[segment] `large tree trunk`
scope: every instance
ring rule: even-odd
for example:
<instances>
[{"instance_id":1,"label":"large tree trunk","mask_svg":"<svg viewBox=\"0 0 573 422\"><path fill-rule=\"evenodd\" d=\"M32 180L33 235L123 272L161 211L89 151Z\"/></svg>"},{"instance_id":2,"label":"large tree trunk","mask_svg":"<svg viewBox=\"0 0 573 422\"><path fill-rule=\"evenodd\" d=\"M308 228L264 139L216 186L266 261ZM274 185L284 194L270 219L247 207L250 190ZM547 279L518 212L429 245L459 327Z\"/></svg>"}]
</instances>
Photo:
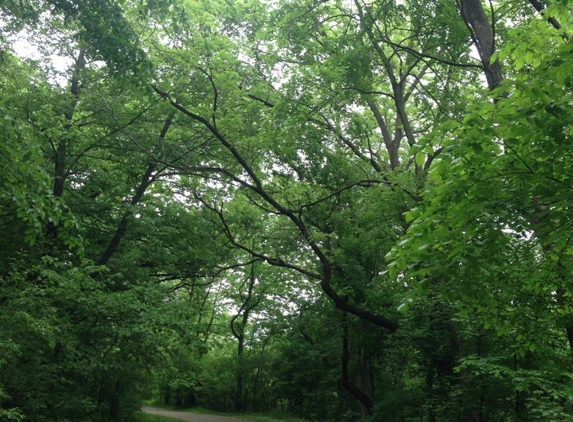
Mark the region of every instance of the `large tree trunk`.
<instances>
[{"instance_id":1,"label":"large tree trunk","mask_svg":"<svg viewBox=\"0 0 573 422\"><path fill-rule=\"evenodd\" d=\"M504 79L500 63L498 59L491 64L491 58L495 50L495 29L492 16L492 22L490 25L482 4L480 0L459 0L459 8L461 16L468 27L481 59L488 85L491 90L497 88ZM541 228L545 225L551 226L548 216L544 210L534 215L530 222L532 223L533 229L543 246L543 251L550 252L555 246L543 240L547 237ZM570 347L573 349L573 317L570 317L566 324L565 330ZM543 3L538 0L528 0L539 13L543 14L545 7ZM567 305L564 291L561 288L561 293L558 294L558 302L563 306ZM561 25L554 19L550 18L549 21L556 29L560 29ZM567 280L567 276L563 272L559 275L565 284ZM563 34L564 40L569 38L567 34ZM554 226L550 230L555 230Z\"/></svg>"}]
</instances>

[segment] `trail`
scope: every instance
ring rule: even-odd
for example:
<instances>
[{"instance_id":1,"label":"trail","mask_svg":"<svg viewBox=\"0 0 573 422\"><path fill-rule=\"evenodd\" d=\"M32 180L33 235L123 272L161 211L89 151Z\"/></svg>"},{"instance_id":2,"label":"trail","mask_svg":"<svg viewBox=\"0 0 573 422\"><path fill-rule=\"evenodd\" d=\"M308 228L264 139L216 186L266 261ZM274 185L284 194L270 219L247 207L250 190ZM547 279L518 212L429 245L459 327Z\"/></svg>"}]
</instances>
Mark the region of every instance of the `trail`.
<instances>
[{"instance_id":1,"label":"trail","mask_svg":"<svg viewBox=\"0 0 573 422\"><path fill-rule=\"evenodd\" d=\"M245 419L233 417L212 415L207 415L188 412L176 411L172 411L159 408L149 407L143 407L142 411L146 413L164 416L187 422L253 422L253 421Z\"/></svg>"}]
</instances>

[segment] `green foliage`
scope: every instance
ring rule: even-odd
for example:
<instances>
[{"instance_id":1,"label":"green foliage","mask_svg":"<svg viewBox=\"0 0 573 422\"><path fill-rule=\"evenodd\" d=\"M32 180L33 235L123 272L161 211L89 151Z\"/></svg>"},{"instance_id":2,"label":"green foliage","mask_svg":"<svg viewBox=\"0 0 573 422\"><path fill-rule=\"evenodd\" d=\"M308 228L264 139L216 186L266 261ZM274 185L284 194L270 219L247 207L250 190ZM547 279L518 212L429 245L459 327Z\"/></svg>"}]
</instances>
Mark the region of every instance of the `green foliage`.
<instances>
[{"instance_id":1,"label":"green foliage","mask_svg":"<svg viewBox=\"0 0 573 422\"><path fill-rule=\"evenodd\" d=\"M528 69L505 82L494 95L498 95L496 102L476 105L456 131L456 136L448 142L429 176L428 200L423 206L405 213L410 225L408 234L396 245L389 258L393 259L394 277L401 277L414 290L404 303L414 303L431 292L438 291L443 300L461 305L461 315L472 318L468 322L472 330L489 330L506 346L503 350L481 350L479 356L462 358L459 374L476 380L484 392L492 382L501 382L518 397L516 412L529 420L568 420L570 394L565 384L566 366L552 375L550 360L565 354L565 338L554 330L563 326L562 308L568 308L569 286L564 272L570 265L570 232L567 186L571 163L567 152L570 136L570 84L561 67L571 65L571 45L548 33L538 20L528 26L513 31L511 40L499 54L502 59L511 56L517 70ZM497 397L492 402L488 412L501 412L511 396ZM541 51L534 60L529 51Z\"/></svg>"},{"instance_id":2,"label":"green foliage","mask_svg":"<svg viewBox=\"0 0 573 422\"><path fill-rule=\"evenodd\" d=\"M149 414L141 412L141 413L137 414L137 422L172 422L173 418L162 416Z\"/></svg>"},{"instance_id":3,"label":"green foliage","mask_svg":"<svg viewBox=\"0 0 573 422\"><path fill-rule=\"evenodd\" d=\"M136 413L144 397L178 406L291 412L305 419L348 421L534 421L571 419L570 350L573 346L571 217L572 55L569 1L555 1L537 18L527 4L497 3L488 11L499 48L491 60L500 60L506 80L490 95L486 93L468 43L468 29L454 3L440 0L365 2L153 1L146 2L57 0L50 3L0 1L5 28L0 77L0 226L4 240L0 248L0 420L45 422L158 420ZM9 51L8 43L18 34L39 44L37 60L19 59ZM69 61L68 69L59 72L51 58L55 51Z\"/></svg>"},{"instance_id":4,"label":"green foliage","mask_svg":"<svg viewBox=\"0 0 573 422\"><path fill-rule=\"evenodd\" d=\"M17 118L11 115L8 110L0 108L0 112L3 116L0 122L0 136L3 140L0 152L2 159L0 170L2 184L0 188L0 200L6 205L6 209L13 208L16 217L25 223L24 238L28 244L34 245L44 226L48 221L59 223L65 207L50 195L49 182L49 176L43 167L43 156L38 142L33 136L28 126Z\"/></svg>"},{"instance_id":5,"label":"green foliage","mask_svg":"<svg viewBox=\"0 0 573 422\"><path fill-rule=\"evenodd\" d=\"M158 306L163 308L160 313L169 313L168 304L161 305L162 299L155 288L134 288L124 291L110 292L98 281L92 278L94 267L77 268L54 260L44 259L41 267L24 269L15 267L10 276L3 280L4 310L2 316L2 330L14 345L12 349L18 352L5 354L6 364L1 369L9 407L20 409L22 413L39 421L44 420L122 420L137 408L141 387L145 384L150 366L159 358L157 338L154 332L159 326L147 316L142 318L142 310ZM146 357L139 354L140 347L148 351ZM28 287L16 288L25 281ZM30 278L27 282L19 277Z\"/></svg>"}]
</instances>

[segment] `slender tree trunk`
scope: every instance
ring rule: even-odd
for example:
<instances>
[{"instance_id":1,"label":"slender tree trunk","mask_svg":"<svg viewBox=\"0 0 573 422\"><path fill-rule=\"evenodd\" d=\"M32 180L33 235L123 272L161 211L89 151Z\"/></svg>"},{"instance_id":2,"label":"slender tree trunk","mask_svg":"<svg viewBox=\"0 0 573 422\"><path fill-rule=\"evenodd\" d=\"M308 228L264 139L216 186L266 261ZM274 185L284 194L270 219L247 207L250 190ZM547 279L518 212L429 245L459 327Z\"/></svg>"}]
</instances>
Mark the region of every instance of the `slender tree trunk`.
<instances>
[{"instance_id":1,"label":"slender tree trunk","mask_svg":"<svg viewBox=\"0 0 573 422\"><path fill-rule=\"evenodd\" d=\"M152 182L156 171L156 162L150 162L129 204L129 208L124 213L119 222L115 232L106 249L97 262L97 265L106 265L116 251L122 239L127 231L129 219L132 212L131 208L139 203L142 199L147 189ZM157 142L158 147L163 142L172 124L174 113L170 113L165 122Z\"/></svg>"},{"instance_id":2,"label":"slender tree trunk","mask_svg":"<svg viewBox=\"0 0 573 422\"><path fill-rule=\"evenodd\" d=\"M362 410L364 416L370 416L374 404L371 398L350 379L349 371L350 353L350 348L349 331L347 315L343 312L342 317L342 360L341 362L342 366L341 383L346 390L360 402Z\"/></svg>"},{"instance_id":3,"label":"slender tree trunk","mask_svg":"<svg viewBox=\"0 0 573 422\"><path fill-rule=\"evenodd\" d=\"M244 353L245 333L251 309L255 305L251 304L256 279L254 269L254 264L251 264L251 271L247 283L247 295L238 313L231 321L231 330L238 342L237 349L236 391L235 392L235 409L239 411L243 411L245 407L244 377L245 373L244 366ZM239 324L234 324L240 315L241 319Z\"/></svg>"},{"instance_id":4,"label":"slender tree trunk","mask_svg":"<svg viewBox=\"0 0 573 422\"><path fill-rule=\"evenodd\" d=\"M123 215L112 238L103 254L97 262L97 265L106 265L114 254L127 230L129 218L131 215L131 209L128 209ZM133 206L139 203L152 180L152 176L155 170L155 165L151 162L147 168L137 189L135 194L130 201L130 206Z\"/></svg>"},{"instance_id":5,"label":"slender tree trunk","mask_svg":"<svg viewBox=\"0 0 573 422\"><path fill-rule=\"evenodd\" d=\"M244 343L245 337L243 331L238 338L237 355L237 375L236 384L235 407L236 411L243 411L244 409L244 364L243 360L244 352ZM248 317L248 314L243 316L243 321L246 326L246 321Z\"/></svg>"},{"instance_id":6,"label":"slender tree trunk","mask_svg":"<svg viewBox=\"0 0 573 422\"><path fill-rule=\"evenodd\" d=\"M74 114L80 97L81 89L81 73L85 68L86 64L85 57L85 51L83 48L78 51L78 56L75 60L72 76L70 82L70 92L72 99L67 110L63 113L66 121L64 126L65 132L61 135L54 152L54 180L52 194L57 198L61 198L64 193L67 174L68 132L72 127ZM58 226L53 222L49 222L47 231L49 235L55 236L58 232Z\"/></svg>"},{"instance_id":7,"label":"slender tree trunk","mask_svg":"<svg viewBox=\"0 0 573 422\"><path fill-rule=\"evenodd\" d=\"M120 405L119 398L121 394L120 389L121 391L121 382L118 378L115 383L114 388L112 394L110 398L110 419L113 421L118 421L119 417Z\"/></svg>"}]
</instances>

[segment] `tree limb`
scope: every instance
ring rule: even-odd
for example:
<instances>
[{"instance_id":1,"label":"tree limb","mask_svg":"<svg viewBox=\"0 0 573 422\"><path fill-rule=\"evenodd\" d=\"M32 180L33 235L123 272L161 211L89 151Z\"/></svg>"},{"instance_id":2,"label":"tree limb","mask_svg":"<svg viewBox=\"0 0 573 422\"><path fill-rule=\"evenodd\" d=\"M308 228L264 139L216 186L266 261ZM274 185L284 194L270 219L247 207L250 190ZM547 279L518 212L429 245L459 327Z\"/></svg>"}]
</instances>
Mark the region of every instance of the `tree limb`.
<instances>
[{"instance_id":1,"label":"tree limb","mask_svg":"<svg viewBox=\"0 0 573 422\"><path fill-rule=\"evenodd\" d=\"M530 4L534 7L535 10L543 16L545 15L545 13L546 5L541 2L542 1L536 0L528 0ZM556 18L551 16L546 20L556 29L562 29L562 25L558 22ZM561 35L565 40L569 40L569 36L566 32Z\"/></svg>"}]
</instances>

